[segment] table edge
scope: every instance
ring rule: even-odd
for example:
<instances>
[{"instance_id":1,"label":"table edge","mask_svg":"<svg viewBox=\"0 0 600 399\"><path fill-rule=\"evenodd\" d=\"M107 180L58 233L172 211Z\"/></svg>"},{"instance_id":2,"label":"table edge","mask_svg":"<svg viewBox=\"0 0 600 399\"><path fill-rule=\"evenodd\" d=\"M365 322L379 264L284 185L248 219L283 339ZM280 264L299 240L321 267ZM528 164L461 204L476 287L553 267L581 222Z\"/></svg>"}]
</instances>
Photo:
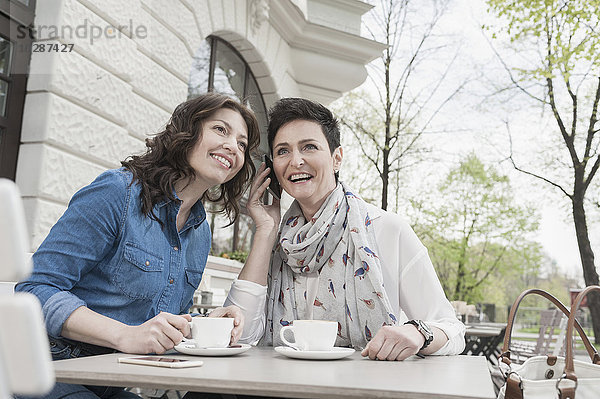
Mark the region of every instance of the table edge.
<instances>
[{"instance_id":1,"label":"table edge","mask_svg":"<svg viewBox=\"0 0 600 399\"><path fill-rule=\"evenodd\" d=\"M249 382L238 383L231 381L227 386L223 386L223 380L203 379L202 384L202 392L230 394L242 394L274 397L321 398L325 395L329 398L386 398L409 399L429 399L431 394L420 392L399 392L379 391L371 389L366 389L314 386L300 384L278 383L272 383L266 384L258 382L249 383ZM122 382L108 374L100 372L91 373L56 371L56 382L89 385L123 386ZM153 381L148 381L143 378L132 378L132 384L125 387L135 387L157 389L164 389L166 388L193 392L198 390L197 385L186 382L190 378L167 376L161 377L153 376ZM435 399L491 399L487 397L474 396L438 395Z\"/></svg>"}]
</instances>

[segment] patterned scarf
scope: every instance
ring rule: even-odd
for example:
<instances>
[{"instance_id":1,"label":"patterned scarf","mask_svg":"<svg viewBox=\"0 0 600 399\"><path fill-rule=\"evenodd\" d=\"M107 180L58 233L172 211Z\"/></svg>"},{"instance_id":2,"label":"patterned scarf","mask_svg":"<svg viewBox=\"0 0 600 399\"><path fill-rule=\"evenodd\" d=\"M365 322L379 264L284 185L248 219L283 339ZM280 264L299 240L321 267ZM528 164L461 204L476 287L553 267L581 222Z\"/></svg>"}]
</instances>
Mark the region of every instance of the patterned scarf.
<instances>
[{"instance_id":1,"label":"patterned scarf","mask_svg":"<svg viewBox=\"0 0 600 399\"><path fill-rule=\"evenodd\" d=\"M313 319L338 321L338 333L336 346L351 346L363 349L382 325L396 325L396 319L383 285L383 277L372 225L365 202L340 182L311 220L307 222L296 200L283 217L278 243L273 250L270 267L265 335L261 340L260 345L281 345L280 329L298 319L298 305L296 301L296 276L319 272L318 288L313 310ZM306 291L301 295L306 299Z\"/></svg>"}]
</instances>

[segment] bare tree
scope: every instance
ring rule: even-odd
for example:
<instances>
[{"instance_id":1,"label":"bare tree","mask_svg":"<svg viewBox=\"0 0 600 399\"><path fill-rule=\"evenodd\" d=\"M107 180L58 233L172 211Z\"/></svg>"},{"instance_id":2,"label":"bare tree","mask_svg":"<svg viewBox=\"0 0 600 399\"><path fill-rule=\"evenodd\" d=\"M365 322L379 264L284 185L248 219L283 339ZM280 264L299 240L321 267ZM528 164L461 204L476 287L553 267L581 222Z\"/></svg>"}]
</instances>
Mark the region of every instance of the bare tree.
<instances>
[{"instance_id":1,"label":"bare tree","mask_svg":"<svg viewBox=\"0 0 600 399\"><path fill-rule=\"evenodd\" d=\"M438 54L449 45L440 45L435 32L441 18L447 10L450 0L432 0L427 4L422 0L415 2L408 0L382 0L377 3L365 25L370 37L388 45L382 57L370 65L369 78L376 89L376 99L372 100L363 92L354 92L345 96L336 111L343 125L355 135L362 154L376 170L381 182L381 207L387 210L391 180L394 175L418 162L422 153L426 152L419 139L431 128L432 121L444 106L465 84L461 84L440 100L442 85L447 79L458 53L438 64L443 68L425 79L417 72L424 63L437 61Z\"/></svg>"},{"instance_id":2,"label":"bare tree","mask_svg":"<svg viewBox=\"0 0 600 399\"><path fill-rule=\"evenodd\" d=\"M525 3L505 0L487 0L490 10L503 20L502 25L497 31L507 32L512 43L519 45L518 53L531 48L530 54L537 57L528 57L526 65L511 66L505 57L499 55L514 88L546 109L550 111L555 124L553 133L560 136L561 148L556 147L544 156L556 158L551 169L529 164L525 166L516 161L511 142L511 153L509 158L516 170L542 181L562 193L570 202L584 278L586 285L598 285L599 279L589 235L586 209L588 193L600 166L598 113L600 101L600 34L600 5L599 1L579 0L561 0L549 2L526 1ZM590 294L588 300L592 318L596 344L600 342L600 295ZM539 134L549 134L545 130Z\"/></svg>"}]
</instances>

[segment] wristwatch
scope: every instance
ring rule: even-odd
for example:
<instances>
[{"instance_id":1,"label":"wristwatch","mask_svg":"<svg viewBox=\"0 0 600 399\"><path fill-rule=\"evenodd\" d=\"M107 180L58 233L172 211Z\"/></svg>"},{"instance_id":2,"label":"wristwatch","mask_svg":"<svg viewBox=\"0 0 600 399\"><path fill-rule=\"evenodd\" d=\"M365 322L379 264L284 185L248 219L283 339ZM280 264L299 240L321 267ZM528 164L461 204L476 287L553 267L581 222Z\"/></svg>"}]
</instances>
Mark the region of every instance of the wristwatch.
<instances>
[{"instance_id":1,"label":"wristwatch","mask_svg":"<svg viewBox=\"0 0 600 399\"><path fill-rule=\"evenodd\" d=\"M420 349L421 350L425 349L426 347L430 345L434 338L433 332L429 326L424 322L421 320L410 320L403 324L410 324L414 325L419 332L424 336L425 340L425 341L423 345Z\"/></svg>"}]
</instances>

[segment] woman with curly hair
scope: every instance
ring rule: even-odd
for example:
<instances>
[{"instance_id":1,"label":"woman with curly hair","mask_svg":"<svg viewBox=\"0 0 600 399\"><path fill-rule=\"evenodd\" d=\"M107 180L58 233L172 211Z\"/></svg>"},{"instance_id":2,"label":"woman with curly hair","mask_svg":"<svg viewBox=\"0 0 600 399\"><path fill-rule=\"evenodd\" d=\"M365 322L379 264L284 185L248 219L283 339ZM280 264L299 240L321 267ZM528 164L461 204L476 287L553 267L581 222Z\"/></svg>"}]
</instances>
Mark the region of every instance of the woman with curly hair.
<instances>
[{"instance_id":1,"label":"woman with curly hair","mask_svg":"<svg viewBox=\"0 0 600 399\"><path fill-rule=\"evenodd\" d=\"M141 354L166 352L190 334L188 311L192 303L193 295L201 280L211 243L211 234L202 200L218 202L232 221L238 216L238 201L256 172L249 155L259 142L258 122L251 110L227 96L209 93L178 105L164 130L146 141L147 151L142 155L128 157L119 169L106 171L73 196L67 209L33 256L34 271L30 277L16 286L16 291L30 292L38 297L42 306L54 360L118 351ZM138 397L119 388L81 386L58 383L48 398L79 397ZM237 306L215 309L210 316L235 318L232 342L236 342L243 328L243 316Z\"/></svg>"}]
</instances>

